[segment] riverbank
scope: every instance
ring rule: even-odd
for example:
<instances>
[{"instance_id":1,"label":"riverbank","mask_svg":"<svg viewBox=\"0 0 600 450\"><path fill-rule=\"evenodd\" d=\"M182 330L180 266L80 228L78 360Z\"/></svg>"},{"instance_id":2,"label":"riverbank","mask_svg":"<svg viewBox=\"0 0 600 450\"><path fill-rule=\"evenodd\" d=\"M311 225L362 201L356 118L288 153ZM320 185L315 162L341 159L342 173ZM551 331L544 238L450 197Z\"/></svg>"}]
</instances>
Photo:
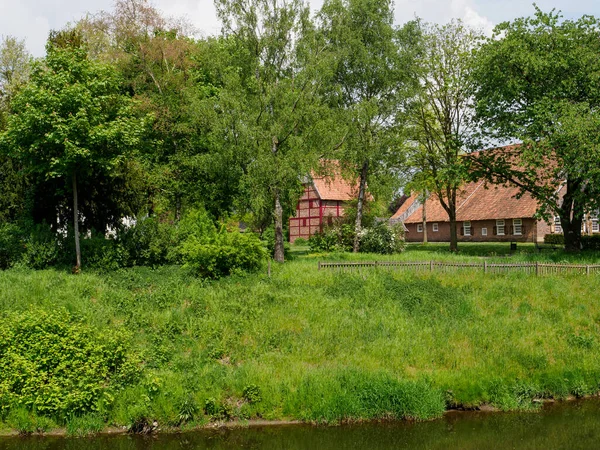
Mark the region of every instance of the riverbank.
<instances>
[{"instance_id":1,"label":"riverbank","mask_svg":"<svg viewBox=\"0 0 600 450\"><path fill-rule=\"evenodd\" d=\"M595 394L600 388L600 355L598 349L600 306L595 300L600 284L600 276L535 277L526 275L436 274L378 270L356 273L317 272L317 257L305 256L281 266L274 266L270 279L265 273L207 283L193 278L177 267L127 269L109 274L84 273L78 276L52 271L0 271L0 309L5 321L27 314L37 315L59 311L77 333L86 335L92 347L109 335L118 337L123 356L117 370L120 378L108 371L97 389L90 389L91 401L80 403L80 410L71 414L33 414L29 408L4 408L1 415L4 430L45 431L62 427L69 434L83 434L111 427L141 431L155 423L161 429L188 429L222 421L281 420L322 423L337 423L350 420L397 419L425 420L441 416L447 409L490 405L500 410L536 409L538 400ZM4 383L0 390L5 399L10 385ZM400 256L414 260L414 253Z\"/></svg>"}]
</instances>

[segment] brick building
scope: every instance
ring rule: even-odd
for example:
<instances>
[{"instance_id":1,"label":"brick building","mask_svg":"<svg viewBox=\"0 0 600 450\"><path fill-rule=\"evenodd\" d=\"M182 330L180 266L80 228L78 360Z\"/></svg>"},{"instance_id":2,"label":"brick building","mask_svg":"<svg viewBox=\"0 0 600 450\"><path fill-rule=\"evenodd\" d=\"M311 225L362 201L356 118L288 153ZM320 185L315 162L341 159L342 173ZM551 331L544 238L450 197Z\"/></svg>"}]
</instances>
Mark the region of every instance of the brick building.
<instances>
[{"instance_id":1,"label":"brick building","mask_svg":"<svg viewBox=\"0 0 600 450\"><path fill-rule=\"evenodd\" d=\"M298 238L308 239L312 235L321 230L324 225L333 223L334 218L343 216L348 201L357 198L358 190L356 183L350 183L343 179L339 170L335 168L330 176L317 176L313 173L309 180L304 185L304 191L298 203L294 217L289 219L289 236L292 243Z\"/></svg>"},{"instance_id":2,"label":"brick building","mask_svg":"<svg viewBox=\"0 0 600 450\"><path fill-rule=\"evenodd\" d=\"M459 192L457 200L457 234L459 242L542 242L546 234L560 232L560 222L550 224L535 218L537 202L527 193L516 199L519 190L517 187L488 185L483 180L465 184ZM415 194L405 201L391 219L404 223L406 230L406 241L411 242L419 242L423 240L423 211L421 203ZM428 242L450 242L450 226L448 215L437 198L432 195L426 202L427 236Z\"/></svg>"}]
</instances>

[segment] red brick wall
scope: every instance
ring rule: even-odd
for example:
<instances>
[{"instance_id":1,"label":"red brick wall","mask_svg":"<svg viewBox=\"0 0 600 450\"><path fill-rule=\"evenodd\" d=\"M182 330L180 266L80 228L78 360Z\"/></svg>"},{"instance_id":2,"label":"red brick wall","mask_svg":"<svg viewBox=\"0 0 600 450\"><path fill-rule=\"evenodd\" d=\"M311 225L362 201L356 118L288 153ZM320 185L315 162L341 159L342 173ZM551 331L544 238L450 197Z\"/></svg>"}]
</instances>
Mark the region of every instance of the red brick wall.
<instances>
[{"instance_id":1,"label":"red brick wall","mask_svg":"<svg viewBox=\"0 0 600 450\"><path fill-rule=\"evenodd\" d=\"M496 220L476 221L471 221L471 236L464 236L462 232L463 222L457 222L457 234L459 242L533 242L538 238L540 232L539 225L535 219L522 219L522 235L513 235L513 223L512 219L505 219L505 235L496 235ZM450 226L449 222L438 222L438 232L433 232L433 223L429 222L427 225L427 234L428 242L450 242ZM407 231L406 236L407 242L423 242L423 232L417 232L417 224L406 224ZM487 228L487 237L482 234L482 228ZM541 238L543 241L543 234Z\"/></svg>"}]
</instances>

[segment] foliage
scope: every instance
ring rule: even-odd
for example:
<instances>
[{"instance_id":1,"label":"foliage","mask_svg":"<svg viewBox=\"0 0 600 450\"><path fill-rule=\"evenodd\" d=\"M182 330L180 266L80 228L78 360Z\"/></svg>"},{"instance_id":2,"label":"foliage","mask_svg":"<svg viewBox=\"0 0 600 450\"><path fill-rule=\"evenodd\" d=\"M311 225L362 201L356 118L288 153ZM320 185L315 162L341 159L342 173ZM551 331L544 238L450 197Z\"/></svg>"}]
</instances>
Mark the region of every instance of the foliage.
<instances>
[{"instance_id":1,"label":"foliage","mask_svg":"<svg viewBox=\"0 0 600 450\"><path fill-rule=\"evenodd\" d=\"M6 269L14 265L20 258L24 251L24 247L22 239L22 233L20 228L16 224L8 223L0 223L0 270Z\"/></svg>"},{"instance_id":2,"label":"foliage","mask_svg":"<svg viewBox=\"0 0 600 450\"><path fill-rule=\"evenodd\" d=\"M184 266L190 269L197 275L208 278L218 278L240 272L252 272L258 270L263 264L267 255L260 239L252 233L241 233L237 231L230 232L222 230L209 237L209 240L192 236L185 241L182 246L182 251Z\"/></svg>"},{"instance_id":3,"label":"foliage","mask_svg":"<svg viewBox=\"0 0 600 450\"><path fill-rule=\"evenodd\" d=\"M239 69L229 73L216 106L219 113L216 118L215 137L227 151L233 150L245 156L244 175L241 180L242 190L238 205L251 211L262 221L273 221L276 239L274 260L284 262L284 248L283 227L284 215L295 203L299 195L300 175L308 174L328 148L329 137L335 128L325 126L329 111L322 102L321 88L330 73L327 49L314 29L308 5L302 0L281 1L217 0L217 16L222 20L225 37L234 41L240 53Z\"/></svg>"},{"instance_id":4,"label":"foliage","mask_svg":"<svg viewBox=\"0 0 600 450\"><path fill-rule=\"evenodd\" d=\"M473 120L473 96L475 87L471 74L475 63L474 52L483 40L482 36L459 21L453 21L445 25L423 24L422 63L416 73L416 77L419 88L417 95L409 103L406 116L409 128L408 134L414 144L410 150L410 162L415 172L412 176L412 189L424 195L428 192L434 193L449 217L451 234L450 239L450 248L455 251L457 247L456 222L457 191L468 175L463 157L474 129Z\"/></svg>"},{"instance_id":5,"label":"foliage","mask_svg":"<svg viewBox=\"0 0 600 450\"><path fill-rule=\"evenodd\" d=\"M398 182L397 173L405 158L403 150L403 123L396 119L405 101L413 95L412 75L416 68L416 52L419 33L415 22L407 23L400 31L393 27L393 7L391 1L360 0L327 0L319 13L320 30L334 54L331 63L334 71L332 82L328 87L328 101L338 112L336 127L343 127L343 138L336 151L336 156L349 179L359 180L359 187L355 231L354 252L359 250L358 234L362 225L363 205L367 198L367 183L371 194L387 190L390 195Z\"/></svg>"},{"instance_id":6,"label":"foliage","mask_svg":"<svg viewBox=\"0 0 600 450\"><path fill-rule=\"evenodd\" d=\"M404 248L405 243L404 238L404 226L401 224L390 225L384 221L371 227L361 230L360 243L361 243L360 252L386 254L391 254L400 253Z\"/></svg>"},{"instance_id":7,"label":"foliage","mask_svg":"<svg viewBox=\"0 0 600 450\"><path fill-rule=\"evenodd\" d=\"M544 242L545 244L564 245L564 236L561 234L547 234L545 235L544 236Z\"/></svg>"},{"instance_id":8,"label":"foliage","mask_svg":"<svg viewBox=\"0 0 600 450\"><path fill-rule=\"evenodd\" d=\"M392 225L383 222L376 223L369 227L364 227L360 233L360 252L386 254L400 253L404 248L405 243L404 238L404 227L400 224ZM354 228L351 223L344 220L334 222L331 226L324 227L323 231L316 233L308 239L308 243L312 252L351 251L354 241Z\"/></svg>"},{"instance_id":9,"label":"foliage","mask_svg":"<svg viewBox=\"0 0 600 450\"><path fill-rule=\"evenodd\" d=\"M600 116L598 109L600 98L597 81L600 62L596 57L600 49L599 20L591 16L584 16L576 20L564 19L557 12L544 13L537 6L534 16L497 25L494 36L480 50L474 75L477 83L477 119L487 141L522 141L522 145L509 149L483 152L471 161L480 174L498 183L511 183L519 187L522 193L527 192L538 202L538 213L542 216L559 215L564 232L566 249L579 252L582 221L586 213L598 208L600 177Z\"/></svg>"},{"instance_id":10,"label":"foliage","mask_svg":"<svg viewBox=\"0 0 600 450\"><path fill-rule=\"evenodd\" d=\"M130 151L138 146L146 125L146 118L140 119L133 115L131 99L122 93L119 77L113 67L88 60L86 49L77 31L63 31L52 35L47 46L48 53L44 61L36 64L31 74L29 83L15 95L11 102L11 114L8 119L7 129L0 137L0 143L12 157L20 161L25 171L43 178L61 180L60 190L64 201L64 192L71 192L73 196L73 208L68 207L68 203L61 203L62 207L78 217L77 192L77 177L84 180L88 177L107 180L120 167ZM82 197L91 202L93 194L84 192ZM74 224L76 242L78 239L78 220ZM78 253L77 262L81 261Z\"/></svg>"},{"instance_id":11,"label":"foliage","mask_svg":"<svg viewBox=\"0 0 600 450\"><path fill-rule=\"evenodd\" d=\"M581 237L582 248L585 250L600 251L600 236L598 235L585 235Z\"/></svg>"},{"instance_id":12,"label":"foliage","mask_svg":"<svg viewBox=\"0 0 600 450\"><path fill-rule=\"evenodd\" d=\"M139 374L139 370L127 349L127 335L120 329L95 330L79 322L67 312L61 309L52 312L31 310L27 312L7 314L0 319L0 371L3 375L0 381L1 412L21 407L39 414L65 419L69 415L92 411L97 403L119 388L133 382Z\"/></svg>"}]
</instances>

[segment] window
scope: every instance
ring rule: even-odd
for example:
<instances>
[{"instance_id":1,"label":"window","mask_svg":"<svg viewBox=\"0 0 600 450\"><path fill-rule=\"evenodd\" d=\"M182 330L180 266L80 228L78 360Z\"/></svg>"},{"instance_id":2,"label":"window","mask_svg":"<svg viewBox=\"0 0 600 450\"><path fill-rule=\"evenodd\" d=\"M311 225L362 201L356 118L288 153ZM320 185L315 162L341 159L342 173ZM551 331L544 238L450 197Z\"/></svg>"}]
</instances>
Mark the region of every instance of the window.
<instances>
[{"instance_id":1,"label":"window","mask_svg":"<svg viewBox=\"0 0 600 450\"><path fill-rule=\"evenodd\" d=\"M522 235L522 219L513 219L513 235Z\"/></svg>"},{"instance_id":2,"label":"window","mask_svg":"<svg viewBox=\"0 0 600 450\"><path fill-rule=\"evenodd\" d=\"M502 219L496 221L496 234L501 236L505 235L505 221Z\"/></svg>"},{"instance_id":3,"label":"window","mask_svg":"<svg viewBox=\"0 0 600 450\"><path fill-rule=\"evenodd\" d=\"M559 216L555 216L554 219L554 232L557 233L562 233L562 230L560 218Z\"/></svg>"},{"instance_id":4,"label":"window","mask_svg":"<svg viewBox=\"0 0 600 450\"><path fill-rule=\"evenodd\" d=\"M487 236L487 228L482 228L481 231L482 236Z\"/></svg>"},{"instance_id":5,"label":"window","mask_svg":"<svg viewBox=\"0 0 600 450\"><path fill-rule=\"evenodd\" d=\"M422 233L423 231L423 226L422 224L418 224L417 227L417 232Z\"/></svg>"},{"instance_id":6,"label":"window","mask_svg":"<svg viewBox=\"0 0 600 450\"><path fill-rule=\"evenodd\" d=\"M590 216L591 222L591 231L592 233L596 233L600 232L599 220L598 215L598 211L594 211Z\"/></svg>"},{"instance_id":7,"label":"window","mask_svg":"<svg viewBox=\"0 0 600 450\"><path fill-rule=\"evenodd\" d=\"M432 227L433 232L437 232L439 231L438 224L439 223L434 223L433 222Z\"/></svg>"},{"instance_id":8,"label":"window","mask_svg":"<svg viewBox=\"0 0 600 450\"><path fill-rule=\"evenodd\" d=\"M465 236L471 236L471 222L469 221L464 221L463 224L463 231Z\"/></svg>"}]
</instances>

